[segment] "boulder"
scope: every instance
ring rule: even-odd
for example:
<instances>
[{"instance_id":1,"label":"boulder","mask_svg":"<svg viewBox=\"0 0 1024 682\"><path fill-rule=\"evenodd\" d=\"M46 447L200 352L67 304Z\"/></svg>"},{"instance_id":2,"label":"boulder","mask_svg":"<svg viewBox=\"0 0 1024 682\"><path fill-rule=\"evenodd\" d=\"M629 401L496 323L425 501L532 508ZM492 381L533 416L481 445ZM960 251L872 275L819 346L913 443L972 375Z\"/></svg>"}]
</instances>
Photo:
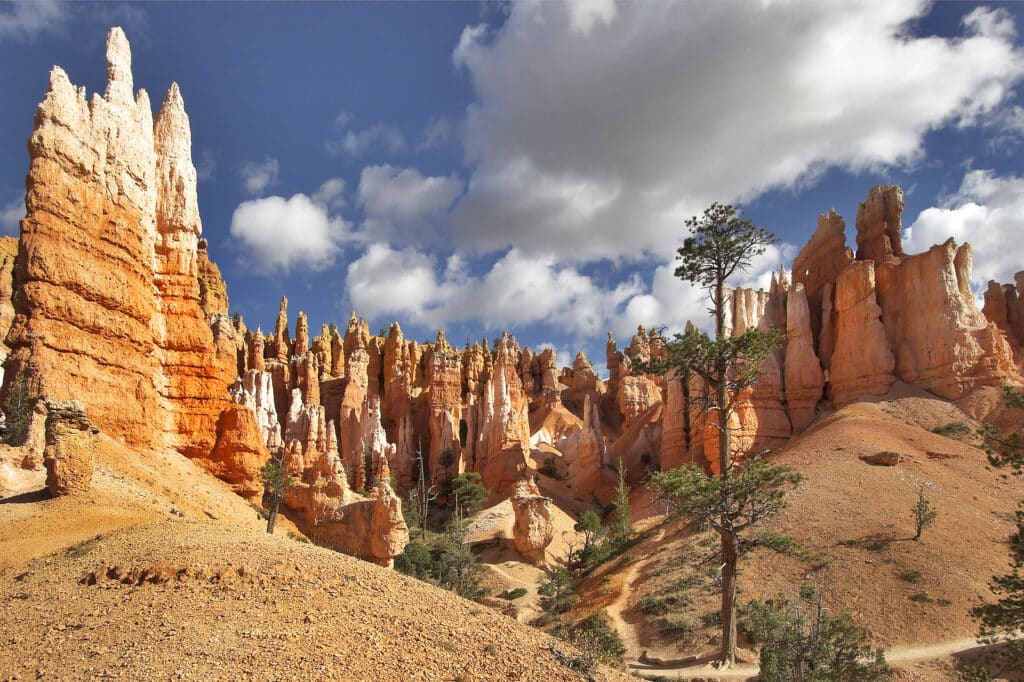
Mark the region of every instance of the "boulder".
<instances>
[{"instance_id":1,"label":"boulder","mask_svg":"<svg viewBox=\"0 0 1024 682\"><path fill-rule=\"evenodd\" d=\"M534 564L543 563L546 548L553 540L552 499L541 495L532 478L527 478L516 483L511 499L515 517L513 532L516 548L527 560Z\"/></svg>"},{"instance_id":2,"label":"boulder","mask_svg":"<svg viewBox=\"0 0 1024 682\"><path fill-rule=\"evenodd\" d=\"M60 401L43 399L46 410L46 420L45 424L46 444L44 455L47 488L52 497L87 494L91 488L96 450L99 444L99 431L87 418L85 405L79 401Z\"/></svg>"}]
</instances>

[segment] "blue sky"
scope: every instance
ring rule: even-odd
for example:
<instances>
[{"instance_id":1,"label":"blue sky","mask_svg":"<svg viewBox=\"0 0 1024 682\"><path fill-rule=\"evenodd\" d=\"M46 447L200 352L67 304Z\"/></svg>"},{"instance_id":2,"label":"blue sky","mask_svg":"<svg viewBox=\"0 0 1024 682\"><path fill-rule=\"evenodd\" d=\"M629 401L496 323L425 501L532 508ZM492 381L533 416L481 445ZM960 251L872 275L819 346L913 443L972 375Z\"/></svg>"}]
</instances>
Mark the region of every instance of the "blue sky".
<instances>
[{"instance_id":1,"label":"blue sky","mask_svg":"<svg viewBox=\"0 0 1024 682\"><path fill-rule=\"evenodd\" d=\"M784 240L741 283L765 283L771 269L788 262L813 231L817 215L834 206L846 219L851 240L857 205L874 183L899 183L905 189L908 252L953 236L974 246L977 286L1024 269L1024 171L1017 159L1023 138L1024 4L923 3L901 0L873 3L597 2L574 3L308 3L0 4L0 229L16 234L28 161L25 143L52 64L63 65L74 83L103 92L105 29L121 24L132 43L135 80L158 103L172 80L179 83L191 121L204 233L227 281L233 312L242 312L250 326L272 327L281 294L309 314L311 323L344 322L353 307L376 330L398 319L409 336L428 340L441 325L455 343L512 329L524 345L554 344L564 364L582 347L602 370L605 331L612 330L623 346L638 323L678 326L704 314L705 296L672 278L672 256L683 236L683 221L714 200L743 204L746 215Z\"/></svg>"}]
</instances>

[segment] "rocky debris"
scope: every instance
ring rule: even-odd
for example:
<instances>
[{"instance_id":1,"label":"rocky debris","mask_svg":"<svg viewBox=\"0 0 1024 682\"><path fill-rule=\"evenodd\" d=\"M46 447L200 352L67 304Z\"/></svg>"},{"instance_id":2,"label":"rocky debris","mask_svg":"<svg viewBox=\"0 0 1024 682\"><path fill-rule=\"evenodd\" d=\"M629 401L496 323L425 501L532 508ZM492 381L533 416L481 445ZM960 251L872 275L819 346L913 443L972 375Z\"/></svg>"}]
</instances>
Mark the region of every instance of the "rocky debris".
<instances>
[{"instance_id":1,"label":"rocky debris","mask_svg":"<svg viewBox=\"0 0 1024 682\"><path fill-rule=\"evenodd\" d=\"M883 466L890 467L898 465L903 460L903 456L898 453L890 451L883 451L878 453L862 455L860 459L869 464L875 466Z\"/></svg>"},{"instance_id":2,"label":"rocky debris","mask_svg":"<svg viewBox=\"0 0 1024 682\"><path fill-rule=\"evenodd\" d=\"M233 405L221 413L217 426L217 438L207 466L211 473L230 485L235 492L246 499L254 499L262 495L263 485L259 474L262 467L269 459L269 453L261 427L251 409L245 405Z\"/></svg>"},{"instance_id":3,"label":"rocky debris","mask_svg":"<svg viewBox=\"0 0 1024 682\"><path fill-rule=\"evenodd\" d=\"M51 496L77 495L88 493L91 488L96 449L98 444L99 429L93 426L86 416L86 408L81 401L62 401L41 399L46 411L45 431L46 435L46 446L44 456L44 464L46 468L46 485Z\"/></svg>"},{"instance_id":4,"label":"rocky debris","mask_svg":"<svg viewBox=\"0 0 1024 682\"><path fill-rule=\"evenodd\" d=\"M545 549L553 540L553 527L551 507L552 499L541 495L532 478L526 478L515 484L511 499L515 517L513 532L516 548L530 562L535 564L544 562Z\"/></svg>"}]
</instances>

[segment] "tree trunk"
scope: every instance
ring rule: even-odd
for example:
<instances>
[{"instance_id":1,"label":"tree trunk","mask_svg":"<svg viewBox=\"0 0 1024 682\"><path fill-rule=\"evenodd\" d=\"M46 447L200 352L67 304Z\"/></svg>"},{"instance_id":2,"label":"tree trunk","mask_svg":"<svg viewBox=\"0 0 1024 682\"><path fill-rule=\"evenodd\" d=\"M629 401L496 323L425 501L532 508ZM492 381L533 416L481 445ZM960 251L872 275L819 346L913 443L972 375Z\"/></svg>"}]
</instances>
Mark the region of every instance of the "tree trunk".
<instances>
[{"instance_id":1,"label":"tree trunk","mask_svg":"<svg viewBox=\"0 0 1024 682\"><path fill-rule=\"evenodd\" d=\"M277 515L280 503L277 499L272 504L269 512L267 526L267 534L273 534Z\"/></svg>"},{"instance_id":2,"label":"tree trunk","mask_svg":"<svg viewBox=\"0 0 1024 682\"><path fill-rule=\"evenodd\" d=\"M724 667L732 666L736 657L736 611L737 539L725 510L732 510L733 500L729 487L725 486L725 497L723 501L720 535L723 566L722 571L722 641L720 664ZM719 458L720 478L728 480L731 466L729 420L729 397L727 381L728 361L723 357L716 362L716 371L718 382L716 394L719 434ZM719 278L716 287L715 313L716 321L716 341L725 338L725 283L723 278Z\"/></svg>"},{"instance_id":3,"label":"tree trunk","mask_svg":"<svg viewBox=\"0 0 1024 682\"><path fill-rule=\"evenodd\" d=\"M737 571L737 539L735 533L727 529L722 529L720 533L721 539L723 568L722 569L722 643L720 661L722 667L727 667L735 664L737 643L736 604L737 587L736 583Z\"/></svg>"}]
</instances>

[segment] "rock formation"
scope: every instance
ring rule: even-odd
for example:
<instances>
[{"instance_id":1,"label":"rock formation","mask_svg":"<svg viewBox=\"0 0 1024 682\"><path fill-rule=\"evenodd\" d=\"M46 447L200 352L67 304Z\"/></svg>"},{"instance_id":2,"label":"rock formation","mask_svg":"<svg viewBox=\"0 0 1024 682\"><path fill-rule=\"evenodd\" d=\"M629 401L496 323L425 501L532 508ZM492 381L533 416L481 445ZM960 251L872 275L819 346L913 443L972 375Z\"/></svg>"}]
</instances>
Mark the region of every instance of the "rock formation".
<instances>
[{"instance_id":1,"label":"rock formation","mask_svg":"<svg viewBox=\"0 0 1024 682\"><path fill-rule=\"evenodd\" d=\"M1015 284L1002 284L992 281L988 282L988 287L984 295L984 304L983 313L987 319L996 325L1005 335L1013 350L1019 366L1024 362L1024 270L1015 274Z\"/></svg>"},{"instance_id":2,"label":"rock formation","mask_svg":"<svg viewBox=\"0 0 1024 682\"><path fill-rule=\"evenodd\" d=\"M218 419L216 444L209 456L208 470L213 474L230 485L237 494L248 499L256 499L263 493L263 486L260 476L260 470L269 458L269 453L265 444L266 440L252 410L243 405L234 405L223 411Z\"/></svg>"},{"instance_id":3,"label":"rock formation","mask_svg":"<svg viewBox=\"0 0 1024 682\"><path fill-rule=\"evenodd\" d=\"M86 416L86 409L80 401L56 401L44 399L41 403L46 407L45 435L46 443L44 462L46 469L46 485L52 497L87 493L91 487L96 450L99 442L99 431Z\"/></svg>"},{"instance_id":4,"label":"rock formation","mask_svg":"<svg viewBox=\"0 0 1024 682\"><path fill-rule=\"evenodd\" d=\"M26 183L26 209L16 270L15 322L7 339L13 350L6 363L9 377L30 376L39 393L59 400L83 398L93 423L133 445L148 447L174 446L190 456L204 458L214 445L217 417L230 404L226 389L235 369L234 350L220 352L199 301L198 236L201 230L195 192L195 171L190 160L190 131L177 86L172 85L154 122L145 90L134 96L128 43L122 31L114 28L107 37L107 91L87 102L84 89L76 89L58 66L50 74L50 87L38 109L29 147L31 163Z\"/></svg>"},{"instance_id":5,"label":"rock formation","mask_svg":"<svg viewBox=\"0 0 1024 682\"><path fill-rule=\"evenodd\" d=\"M545 550L552 540L554 531L551 506L552 499L541 495L533 479L527 478L516 483L511 498L515 518L513 530L514 541L518 551L532 563L543 563Z\"/></svg>"}]
</instances>

